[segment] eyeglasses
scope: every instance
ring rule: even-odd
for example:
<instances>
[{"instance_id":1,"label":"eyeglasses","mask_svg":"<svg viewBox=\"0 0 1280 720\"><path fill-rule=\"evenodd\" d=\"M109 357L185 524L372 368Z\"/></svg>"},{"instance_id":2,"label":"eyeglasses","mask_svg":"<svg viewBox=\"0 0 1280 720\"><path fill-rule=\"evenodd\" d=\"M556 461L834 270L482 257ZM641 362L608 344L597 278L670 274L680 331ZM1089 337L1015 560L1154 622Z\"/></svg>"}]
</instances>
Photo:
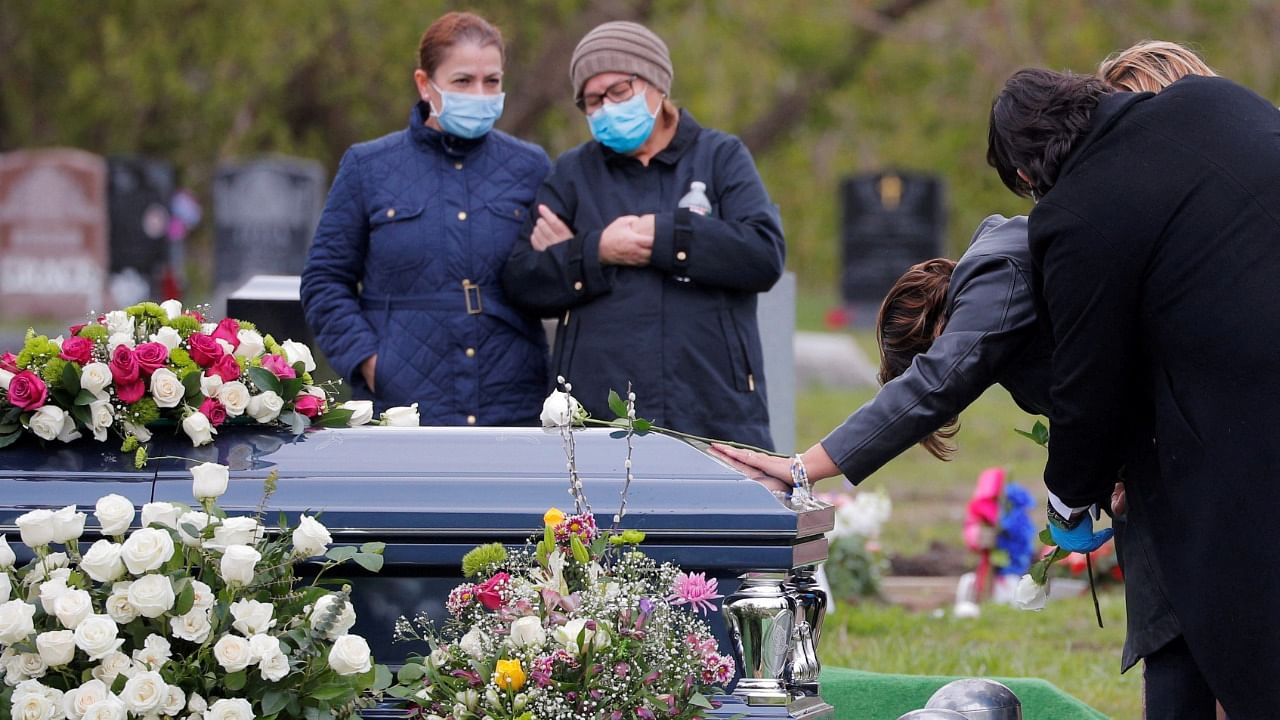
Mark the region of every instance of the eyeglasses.
<instances>
[{"instance_id":1,"label":"eyeglasses","mask_svg":"<svg viewBox=\"0 0 1280 720\"><path fill-rule=\"evenodd\" d=\"M605 100L616 104L631 99L635 92L633 83L639 78L633 74L628 78L611 85L602 93L585 94L575 102L579 110L590 115L603 106Z\"/></svg>"}]
</instances>

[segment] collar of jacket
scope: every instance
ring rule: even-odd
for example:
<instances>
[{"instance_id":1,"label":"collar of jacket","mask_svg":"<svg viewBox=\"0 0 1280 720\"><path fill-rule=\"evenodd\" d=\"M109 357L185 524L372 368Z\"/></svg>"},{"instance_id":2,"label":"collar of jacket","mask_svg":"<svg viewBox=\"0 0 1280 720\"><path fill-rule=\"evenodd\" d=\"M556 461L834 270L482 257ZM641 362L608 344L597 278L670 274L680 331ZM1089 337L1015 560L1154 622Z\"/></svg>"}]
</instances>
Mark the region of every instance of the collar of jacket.
<instances>
[{"instance_id":1,"label":"collar of jacket","mask_svg":"<svg viewBox=\"0 0 1280 720\"><path fill-rule=\"evenodd\" d=\"M1146 92L1141 93L1123 92L1116 92L1101 98L1093 113L1091 120L1091 128L1084 138L1070 153L1059 172L1058 179L1066 176L1074 165L1088 153L1088 148L1111 129L1136 103L1154 97L1154 93Z\"/></svg>"},{"instance_id":2,"label":"collar of jacket","mask_svg":"<svg viewBox=\"0 0 1280 720\"><path fill-rule=\"evenodd\" d=\"M411 109L408 129L413 140L432 149L454 157L464 157L483 145L489 134L473 139L462 138L440 131L425 124L430 112L427 103L420 101Z\"/></svg>"},{"instance_id":3,"label":"collar of jacket","mask_svg":"<svg viewBox=\"0 0 1280 720\"><path fill-rule=\"evenodd\" d=\"M692 146L702 128L687 110L680 109L676 133L669 144L661 151L653 157L653 160L669 165L675 165L686 151ZM630 155L618 153L599 143L607 162L623 162L627 160L638 162Z\"/></svg>"}]
</instances>

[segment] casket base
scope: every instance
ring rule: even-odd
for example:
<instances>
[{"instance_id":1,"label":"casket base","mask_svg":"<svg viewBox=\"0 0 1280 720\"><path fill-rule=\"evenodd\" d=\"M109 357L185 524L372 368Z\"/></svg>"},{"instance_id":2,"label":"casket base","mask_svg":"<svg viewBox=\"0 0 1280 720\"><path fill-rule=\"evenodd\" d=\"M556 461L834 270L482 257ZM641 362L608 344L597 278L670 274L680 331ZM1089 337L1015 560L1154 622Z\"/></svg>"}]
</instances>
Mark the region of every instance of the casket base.
<instances>
[{"instance_id":1,"label":"casket base","mask_svg":"<svg viewBox=\"0 0 1280 720\"><path fill-rule=\"evenodd\" d=\"M817 696L807 696L796 699L786 705L748 705L742 698L731 695L719 695L711 699L721 706L704 714L709 718L740 718L746 720L815 720L835 717L835 708Z\"/></svg>"}]
</instances>

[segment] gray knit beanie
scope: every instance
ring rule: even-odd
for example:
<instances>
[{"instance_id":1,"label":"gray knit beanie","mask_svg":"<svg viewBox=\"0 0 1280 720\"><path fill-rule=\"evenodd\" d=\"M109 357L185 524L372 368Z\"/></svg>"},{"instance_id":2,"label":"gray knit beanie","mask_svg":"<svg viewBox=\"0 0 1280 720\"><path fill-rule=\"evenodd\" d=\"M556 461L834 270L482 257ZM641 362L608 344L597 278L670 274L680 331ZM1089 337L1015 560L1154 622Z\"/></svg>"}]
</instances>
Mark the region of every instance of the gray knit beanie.
<instances>
[{"instance_id":1,"label":"gray knit beanie","mask_svg":"<svg viewBox=\"0 0 1280 720\"><path fill-rule=\"evenodd\" d=\"M641 77L665 94L670 94L673 71L668 48L661 38L642 25L627 21L615 21L602 24L587 33L575 48L569 67L575 102L581 99L583 87L591 77L604 72L632 73Z\"/></svg>"}]
</instances>

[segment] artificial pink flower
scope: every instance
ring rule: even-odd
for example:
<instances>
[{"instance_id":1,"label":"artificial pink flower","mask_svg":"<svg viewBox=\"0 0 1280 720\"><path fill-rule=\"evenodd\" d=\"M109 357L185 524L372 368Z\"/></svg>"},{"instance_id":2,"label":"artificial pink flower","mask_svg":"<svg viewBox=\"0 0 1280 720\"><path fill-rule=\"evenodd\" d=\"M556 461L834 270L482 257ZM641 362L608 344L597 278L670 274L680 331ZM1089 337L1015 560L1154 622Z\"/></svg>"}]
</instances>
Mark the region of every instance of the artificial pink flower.
<instances>
[{"instance_id":1,"label":"artificial pink flower","mask_svg":"<svg viewBox=\"0 0 1280 720\"><path fill-rule=\"evenodd\" d=\"M88 364L92 359L93 342L87 338L77 337L72 337L67 339L63 342L59 357L64 360L80 363L81 365Z\"/></svg>"},{"instance_id":2,"label":"artificial pink flower","mask_svg":"<svg viewBox=\"0 0 1280 720\"><path fill-rule=\"evenodd\" d=\"M23 410L37 410L47 402L48 394L47 385L39 376L28 370L16 373L10 381L8 392L8 398L10 403Z\"/></svg>"},{"instance_id":3,"label":"artificial pink flower","mask_svg":"<svg viewBox=\"0 0 1280 720\"><path fill-rule=\"evenodd\" d=\"M265 369L273 373L277 378L284 379L292 379L297 377L296 372L293 367L289 364L286 358L280 355L270 354L265 354L261 360L261 366Z\"/></svg>"},{"instance_id":4,"label":"artificial pink flower","mask_svg":"<svg viewBox=\"0 0 1280 720\"><path fill-rule=\"evenodd\" d=\"M724 597L718 593L718 582L715 578L707 579L704 573L689 573L681 572L677 575L671 594L667 599L675 605L689 604L692 609L702 612L713 611L717 608L711 601Z\"/></svg>"}]
</instances>

